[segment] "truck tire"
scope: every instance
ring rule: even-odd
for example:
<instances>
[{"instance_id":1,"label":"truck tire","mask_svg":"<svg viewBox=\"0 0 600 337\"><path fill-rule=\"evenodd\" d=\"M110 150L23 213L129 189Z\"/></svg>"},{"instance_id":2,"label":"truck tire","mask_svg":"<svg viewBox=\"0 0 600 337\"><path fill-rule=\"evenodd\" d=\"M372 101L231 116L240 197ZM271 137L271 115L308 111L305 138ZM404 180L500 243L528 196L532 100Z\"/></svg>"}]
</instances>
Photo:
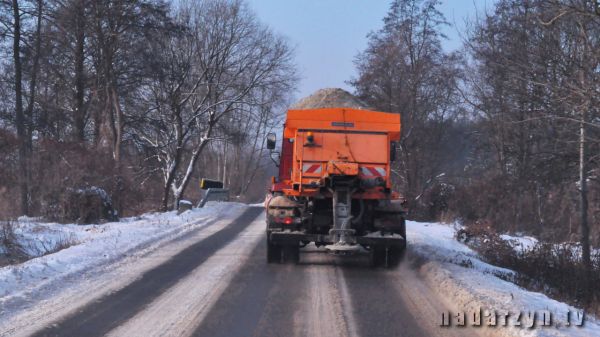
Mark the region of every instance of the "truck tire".
<instances>
[{"instance_id":1,"label":"truck tire","mask_svg":"<svg viewBox=\"0 0 600 337\"><path fill-rule=\"evenodd\" d=\"M276 245L270 242L269 234L271 233L267 232L267 263L281 263L282 257L282 247L278 245Z\"/></svg>"},{"instance_id":2,"label":"truck tire","mask_svg":"<svg viewBox=\"0 0 600 337\"><path fill-rule=\"evenodd\" d=\"M398 234L400 234L406 241L406 220L403 218L402 218L400 230Z\"/></svg>"},{"instance_id":3,"label":"truck tire","mask_svg":"<svg viewBox=\"0 0 600 337\"><path fill-rule=\"evenodd\" d=\"M369 253L369 258L370 266L374 268L381 266L384 260L384 256L385 252L381 247L371 247Z\"/></svg>"},{"instance_id":4,"label":"truck tire","mask_svg":"<svg viewBox=\"0 0 600 337\"><path fill-rule=\"evenodd\" d=\"M300 248L298 244L294 245L287 245L282 247L283 249L283 258L284 262L296 264L299 263L299 248Z\"/></svg>"},{"instance_id":5,"label":"truck tire","mask_svg":"<svg viewBox=\"0 0 600 337\"><path fill-rule=\"evenodd\" d=\"M387 268L391 268L395 267L403 260L405 252L406 246L405 244L404 246L400 247L393 247L388 249L387 251L387 255L386 260L384 266Z\"/></svg>"}]
</instances>

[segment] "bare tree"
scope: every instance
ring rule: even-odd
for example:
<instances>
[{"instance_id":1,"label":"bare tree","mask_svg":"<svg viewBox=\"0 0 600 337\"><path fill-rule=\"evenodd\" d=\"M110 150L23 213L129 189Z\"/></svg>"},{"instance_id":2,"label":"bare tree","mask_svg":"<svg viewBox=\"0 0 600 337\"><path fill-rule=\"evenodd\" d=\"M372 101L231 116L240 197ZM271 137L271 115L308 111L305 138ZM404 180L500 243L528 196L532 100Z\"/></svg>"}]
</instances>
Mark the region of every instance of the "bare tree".
<instances>
[{"instance_id":1,"label":"bare tree","mask_svg":"<svg viewBox=\"0 0 600 337\"><path fill-rule=\"evenodd\" d=\"M73 9L73 18L75 22L73 29L74 41L74 48L73 52L74 56L74 79L73 79L75 91L73 95L73 116L74 122L73 135L75 139L81 142L85 141L85 121L86 117L85 94L85 50L86 30L85 28L87 19L85 9L87 2L86 0L76 0L72 2Z\"/></svg>"},{"instance_id":2,"label":"bare tree","mask_svg":"<svg viewBox=\"0 0 600 337\"><path fill-rule=\"evenodd\" d=\"M30 200L30 171L29 164L32 148L33 112L35 104L37 77L39 70L39 64L41 40L41 32L44 2L41 0L37 0L32 3L14 0L0 2L0 11L5 11L0 18L2 23L6 29L6 35L12 36L12 52L14 100L14 122L19 143L19 173L20 207L22 214L30 214L29 206ZM24 53L23 42L33 42L33 48L29 48L31 67L23 61ZM25 75L29 75L29 85L24 88L23 86L26 81ZM33 5L33 10L25 5ZM32 19L32 24L28 23Z\"/></svg>"},{"instance_id":3,"label":"bare tree","mask_svg":"<svg viewBox=\"0 0 600 337\"><path fill-rule=\"evenodd\" d=\"M143 190L154 195L161 188L163 209L176 206L199 167L211 169L213 152L205 150L210 143L218 147L218 141L228 143L226 179L234 184L236 193L245 193L253 176L263 169L264 159L262 140L265 132L273 127L276 114L283 111L282 104L293 90L294 72L291 60L292 52L285 41L261 24L241 0L212 0L173 2L158 0L103 0L99 1L77 0L0 0L0 7L0 98L0 128L3 135L17 134L15 146L4 149L18 160L6 162L2 169L19 178L16 185L1 181L0 189L19 190L22 213L38 214L63 192L60 187L97 185L108 191L119 209L122 200ZM132 199L129 203L138 205L143 203ZM14 202L3 197L0 202ZM138 186L133 180L146 184Z\"/></svg>"},{"instance_id":4,"label":"bare tree","mask_svg":"<svg viewBox=\"0 0 600 337\"><path fill-rule=\"evenodd\" d=\"M158 78L145 90L149 109L145 116L153 116L155 125L162 126L150 128L143 126L140 135L144 145L154 149L154 155L161 164L164 180L163 209L167 209L171 193L173 209L177 206L184 193L195 170L198 160L206 147L216 136L215 132L221 122L245 106L259 106L265 104L254 95L255 90L282 87L290 88L294 73L291 64L291 52L284 40L276 36L260 24L240 1L193 1L182 5L183 12L179 15L183 25L190 28L182 35L175 35L162 43L165 53L162 58L168 65L163 68L169 70Z\"/></svg>"},{"instance_id":5,"label":"bare tree","mask_svg":"<svg viewBox=\"0 0 600 337\"><path fill-rule=\"evenodd\" d=\"M166 4L156 1L138 0L134 1L112 0L92 1L93 31L92 39L95 46L93 53L94 63L96 70L96 88L101 106L96 112L95 125L97 136L96 140L99 145L110 149L116 164L120 163L121 149L126 121L124 107L124 98L141 80L144 76L142 72L144 59L136 55L143 54L152 33L160 33L168 22Z\"/></svg>"},{"instance_id":6,"label":"bare tree","mask_svg":"<svg viewBox=\"0 0 600 337\"><path fill-rule=\"evenodd\" d=\"M567 24L572 26L574 48L565 53L565 59L576 66L575 76L569 82L570 93L567 98L574 114L574 120L579 114L579 140L578 144L579 166L579 205L580 239L582 247L582 260L587 272L587 287L590 287L592 267L590 243L589 209L588 196L589 165L590 157L588 147L589 140L588 131L589 126L597 116L598 112L593 110L596 102L592 101L600 87L598 68L600 64L600 40L598 36L600 32L600 19L598 15L598 1L590 3L586 1L572 0L565 1L552 1L551 6L555 13L548 21L543 22L544 25L550 25L561 20L569 20Z\"/></svg>"},{"instance_id":7,"label":"bare tree","mask_svg":"<svg viewBox=\"0 0 600 337\"><path fill-rule=\"evenodd\" d=\"M224 123L220 123L217 133L223 141L211 143L218 158L223 158L217 162L217 170L218 174L235 196L245 196L251 193L254 197L264 194L264 186L256 183L255 178L271 164L268 151L265 150L263 142L267 133L276 131L283 123L283 113L289 105L285 94L290 89L285 86L276 86L267 91L265 87L254 94L259 95L255 99L262 105L252 106L243 106L232 114L231 118L227 118Z\"/></svg>"},{"instance_id":8,"label":"bare tree","mask_svg":"<svg viewBox=\"0 0 600 337\"><path fill-rule=\"evenodd\" d=\"M591 271L589 211L590 182L597 165L597 159L592 154L598 151L598 133L600 129L597 93L600 86L599 68L600 42L600 18L595 11L596 3L582 0L531 1L502 0L497 3L493 13L488 13L476 25L467 44L474 61L467 76L467 87L462 96L471 106L480 124L480 139L495 155L483 169L490 181L497 179L502 188L492 192L494 207L479 211L480 215L500 222L513 223L512 230L532 230L559 238L572 234L570 226L564 226L574 218L580 227L579 234L582 247L582 262ZM484 157L478 157L477 162L486 162Z\"/></svg>"},{"instance_id":9,"label":"bare tree","mask_svg":"<svg viewBox=\"0 0 600 337\"><path fill-rule=\"evenodd\" d=\"M17 136L19 140L19 157L20 179L19 183L21 196L20 195L21 214L29 215L28 203L29 203L28 169L27 164L28 152L26 134L27 129L23 107L22 71L21 52L21 12L18 0L12 0L13 16L13 51L14 73L15 103L15 120L17 131Z\"/></svg>"},{"instance_id":10,"label":"bare tree","mask_svg":"<svg viewBox=\"0 0 600 337\"><path fill-rule=\"evenodd\" d=\"M412 216L418 216L419 208L427 208L427 203L421 207L420 197L427 190L440 174L446 173L448 159L446 155L450 153L442 145L447 131L454 118L457 105L455 101L455 89L459 74L457 65L459 60L457 55L448 55L442 51L441 42L444 37L440 28L447 23L438 8L440 3L436 0L398 0L393 2L387 15L384 19L384 27L369 36L369 44L366 50L358 55L355 62L358 70L358 77L350 82L355 88L358 95L377 110L401 113L403 130L400 142L399 166L393 170L399 178L401 189L409 202Z\"/></svg>"}]
</instances>

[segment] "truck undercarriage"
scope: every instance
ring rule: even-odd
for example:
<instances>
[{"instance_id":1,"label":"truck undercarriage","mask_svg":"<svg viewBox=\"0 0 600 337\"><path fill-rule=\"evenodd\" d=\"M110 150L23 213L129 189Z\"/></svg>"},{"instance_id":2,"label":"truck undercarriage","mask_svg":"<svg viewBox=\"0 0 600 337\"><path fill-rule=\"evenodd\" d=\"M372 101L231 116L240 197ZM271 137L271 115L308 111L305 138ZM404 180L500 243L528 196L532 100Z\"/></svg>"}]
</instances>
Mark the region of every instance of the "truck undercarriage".
<instances>
[{"instance_id":1,"label":"truck undercarriage","mask_svg":"<svg viewBox=\"0 0 600 337\"><path fill-rule=\"evenodd\" d=\"M283 195L275 196L267 202L267 259L270 263L299 262L299 249L312 242L318 247L323 246L331 253L345 255L368 252L372 266L391 267L399 261L406 245L406 229L403 209L399 200L357 199L352 198L353 189L339 187L331 190L332 197L315 198L299 197L291 198Z\"/></svg>"}]
</instances>

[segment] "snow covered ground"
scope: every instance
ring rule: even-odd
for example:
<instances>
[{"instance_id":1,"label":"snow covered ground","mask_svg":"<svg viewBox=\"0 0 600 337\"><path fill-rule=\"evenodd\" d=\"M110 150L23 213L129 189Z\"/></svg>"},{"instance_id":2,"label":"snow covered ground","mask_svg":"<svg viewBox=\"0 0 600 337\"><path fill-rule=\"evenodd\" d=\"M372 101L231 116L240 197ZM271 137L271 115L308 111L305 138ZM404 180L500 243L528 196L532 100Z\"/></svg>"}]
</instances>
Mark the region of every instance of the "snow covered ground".
<instances>
[{"instance_id":1,"label":"snow covered ground","mask_svg":"<svg viewBox=\"0 0 600 337\"><path fill-rule=\"evenodd\" d=\"M24 312L33 306L44 305L50 309L56 307L50 298L57 294L82 297L81 301L90 299L78 294L98 283L97 289L104 289L104 284L97 279L107 278L106 289L119 288L107 280L120 277L126 282L147 266L134 266L140 255L156 250L160 246L203 228L218 230L226 225L246 209L246 205L235 203L211 203L202 209L194 209L179 215L174 212L145 214L138 217L123 219L119 222L96 225L65 225L40 222L36 219L22 218L14 227L16 237L31 255L40 255L58 245L67 244L72 245L55 253L34 258L24 263L0 268L0 327L2 319L7 320L18 311ZM553 300L542 294L528 291L508 281L515 275L513 271L484 263L475 251L455 240L456 226L433 223L418 223L409 221L406 226L409 243L409 263L416 268L428 287L453 308L461 308L468 315L480 310L493 309L498 315L504 312L510 313L508 326L481 327L483 336L600 336L600 325L595 318L586 316L584 327L564 326L567 312L571 312L573 325L577 322L577 308ZM522 318L522 327L515 327L515 312L534 313L539 315L548 309L553 315L553 326L530 329L528 318ZM528 250L538 241L534 238L528 237L501 236L512 242L515 249ZM127 265L128 274L121 275L114 266L120 264ZM174 251L148 263L158 263L169 258ZM502 317L498 316L496 325L502 325ZM208 226L217 220L219 225ZM181 248L190 243L181 242ZM72 304L65 302L63 306L68 307ZM482 317L484 326L486 317Z\"/></svg>"},{"instance_id":2,"label":"snow covered ground","mask_svg":"<svg viewBox=\"0 0 600 337\"><path fill-rule=\"evenodd\" d=\"M22 218L13 225L16 238L31 255L41 255L44 251L53 250L56 245L67 243L72 246L51 254L37 257L17 265L11 265L0 268L0 316L24 302L31 303L46 297L40 293L58 289L64 286L63 280L76 278L89 270L116 262L131 254L153 249L162 242L172 240L189 232L203 227L217 220L230 220L236 217L247 207L243 204L235 203L209 203L205 208L188 211L178 215L175 211L163 213L150 213L135 217L122 219L118 222L95 225L87 225L43 223L31 218Z\"/></svg>"},{"instance_id":3,"label":"snow covered ground","mask_svg":"<svg viewBox=\"0 0 600 337\"><path fill-rule=\"evenodd\" d=\"M453 238L456 231L454 226L435 223L420 223L408 221L407 226L407 235L409 242L409 252L429 286L440 296L456 306L463 308L468 315L491 308L498 316L495 328L481 327L487 336L600 336L600 324L594 317L586 316L583 327L574 326L577 320L578 309L549 298L543 294L528 291L506 280L515 273L510 270L493 266L482 261L476 252ZM503 239L513 241L516 249L529 249L537 242L536 238L504 236ZM540 316L547 310L551 312L553 321L552 327L540 327ZM535 311L537 322L537 328L528 328L531 316ZM500 326L505 319L499 315L509 312L507 326ZM520 327L515 326L517 312L522 312ZM567 312L571 312L571 326L565 326ZM483 312L482 321L487 318Z\"/></svg>"}]
</instances>

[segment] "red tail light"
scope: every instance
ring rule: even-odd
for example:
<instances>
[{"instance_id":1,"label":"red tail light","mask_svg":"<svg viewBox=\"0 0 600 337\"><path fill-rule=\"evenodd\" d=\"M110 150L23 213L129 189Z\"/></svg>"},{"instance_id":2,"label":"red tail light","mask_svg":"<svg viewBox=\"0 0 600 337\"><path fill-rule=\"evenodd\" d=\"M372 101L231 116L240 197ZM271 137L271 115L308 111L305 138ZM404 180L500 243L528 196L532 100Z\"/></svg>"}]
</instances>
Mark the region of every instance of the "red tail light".
<instances>
[{"instance_id":1,"label":"red tail light","mask_svg":"<svg viewBox=\"0 0 600 337\"><path fill-rule=\"evenodd\" d=\"M283 223L287 225L289 225L293 224L293 218L289 217L287 217L283 219Z\"/></svg>"}]
</instances>

